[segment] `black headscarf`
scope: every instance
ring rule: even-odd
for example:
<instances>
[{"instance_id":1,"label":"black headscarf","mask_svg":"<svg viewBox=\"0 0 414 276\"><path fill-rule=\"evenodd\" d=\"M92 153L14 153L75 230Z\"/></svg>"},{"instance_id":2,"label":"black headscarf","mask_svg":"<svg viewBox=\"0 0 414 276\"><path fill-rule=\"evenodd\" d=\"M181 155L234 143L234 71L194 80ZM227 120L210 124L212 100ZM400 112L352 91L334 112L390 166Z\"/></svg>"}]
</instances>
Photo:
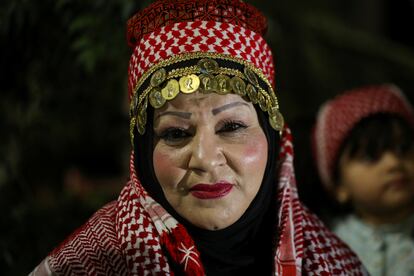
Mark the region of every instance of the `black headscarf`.
<instances>
[{"instance_id":1,"label":"black headscarf","mask_svg":"<svg viewBox=\"0 0 414 276\"><path fill-rule=\"evenodd\" d=\"M152 123L153 109L148 107L148 119L145 135L135 135L135 166L139 178L146 191L174 217L185 226L187 230L194 240L201 257L207 275L243 275L265 270L269 275L273 269L273 255L276 246L277 228L276 230L278 204L276 199L277 185L277 163L279 136L270 126L267 115L255 106L260 124L266 136L268 144L268 159L262 184L257 194L244 214L233 224L221 230L207 230L195 226L178 214L168 202L156 178L153 166L153 127Z\"/></svg>"}]
</instances>

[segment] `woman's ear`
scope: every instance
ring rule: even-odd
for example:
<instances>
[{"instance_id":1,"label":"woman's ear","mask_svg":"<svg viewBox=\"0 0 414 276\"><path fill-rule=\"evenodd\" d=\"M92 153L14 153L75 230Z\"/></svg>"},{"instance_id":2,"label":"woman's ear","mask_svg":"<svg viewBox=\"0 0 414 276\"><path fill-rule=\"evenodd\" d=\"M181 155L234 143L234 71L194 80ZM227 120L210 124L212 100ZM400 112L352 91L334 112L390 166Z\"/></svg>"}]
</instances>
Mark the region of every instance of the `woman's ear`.
<instances>
[{"instance_id":1,"label":"woman's ear","mask_svg":"<svg viewBox=\"0 0 414 276\"><path fill-rule=\"evenodd\" d=\"M348 203L350 199L350 194L349 190L346 185L342 184L344 183L339 183L335 188L334 195L338 203L339 203L342 205Z\"/></svg>"}]
</instances>

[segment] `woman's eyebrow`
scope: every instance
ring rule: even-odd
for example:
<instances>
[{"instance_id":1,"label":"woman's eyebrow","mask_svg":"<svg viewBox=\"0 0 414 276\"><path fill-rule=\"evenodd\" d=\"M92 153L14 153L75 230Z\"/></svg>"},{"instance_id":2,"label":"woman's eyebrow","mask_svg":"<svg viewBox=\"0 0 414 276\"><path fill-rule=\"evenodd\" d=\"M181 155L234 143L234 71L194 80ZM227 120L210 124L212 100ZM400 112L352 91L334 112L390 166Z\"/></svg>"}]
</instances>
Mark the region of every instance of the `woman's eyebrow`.
<instances>
[{"instance_id":1,"label":"woman's eyebrow","mask_svg":"<svg viewBox=\"0 0 414 276\"><path fill-rule=\"evenodd\" d=\"M167 112L163 112L157 115L155 118L156 119L160 118L161 116L170 115L179 117L185 119L190 119L190 118L192 114L191 112L170 111L165 111ZM215 115L216 115L221 112L230 108L232 108L240 105L244 105L248 107L250 106L247 103L243 102L234 102L232 103L226 104L217 108L213 109L212 110L212 114Z\"/></svg>"},{"instance_id":2,"label":"woman's eyebrow","mask_svg":"<svg viewBox=\"0 0 414 276\"><path fill-rule=\"evenodd\" d=\"M161 116L170 115L180 117L184 119L190 119L192 113L188 112L170 111L165 111L167 112L163 112L157 115L155 118L156 119L160 118Z\"/></svg>"},{"instance_id":3,"label":"woman's eyebrow","mask_svg":"<svg viewBox=\"0 0 414 276\"><path fill-rule=\"evenodd\" d=\"M244 102L238 102L240 101L236 102L235 102L223 105L223 106L213 109L212 112L213 115L216 115L221 112L227 109L235 107L240 105L244 105L248 107L250 106L248 104Z\"/></svg>"}]
</instances>

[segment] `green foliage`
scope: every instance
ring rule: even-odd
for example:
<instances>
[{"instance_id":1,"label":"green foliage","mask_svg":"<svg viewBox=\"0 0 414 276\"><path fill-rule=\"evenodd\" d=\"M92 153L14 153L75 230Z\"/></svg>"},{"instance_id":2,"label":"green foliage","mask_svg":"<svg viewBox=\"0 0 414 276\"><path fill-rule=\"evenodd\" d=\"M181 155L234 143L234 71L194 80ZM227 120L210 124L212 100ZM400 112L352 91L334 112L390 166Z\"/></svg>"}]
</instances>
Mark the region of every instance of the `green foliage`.
<instances>
[{"instance_id":1,"label":"green foliage","mask_svg":"<svg viewBox=\"0 0 414 276\"><path fill-rule=\"evenodd\" d=\"M129 149L128 135L126 71L130 51L126 45L125 32L126 20L137 6L130 1L88 1L22 1L3 2L1 9L1 81L0 122L2 129L0 139L0 207L5 211L0 221L2 226L0 245L0 266L5 274L15 275L26 274L55 246L71 231L90 215L92 211L105 202L116 197L115 188L105 194L99 193L90 200L93 204L81 200L68 193L64 183L65 172L72 167L78 168L87 175L100 178L122 175L128 167L125 156Z\"/></svg>"}]
</instances>

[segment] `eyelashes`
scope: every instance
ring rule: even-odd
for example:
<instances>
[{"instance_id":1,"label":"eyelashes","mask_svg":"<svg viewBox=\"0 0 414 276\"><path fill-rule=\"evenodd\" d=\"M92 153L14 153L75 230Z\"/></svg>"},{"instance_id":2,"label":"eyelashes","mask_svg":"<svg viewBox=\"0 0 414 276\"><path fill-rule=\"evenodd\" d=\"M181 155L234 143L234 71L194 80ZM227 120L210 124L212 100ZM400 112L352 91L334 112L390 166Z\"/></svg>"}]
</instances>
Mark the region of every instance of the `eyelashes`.
<instances>
[{"instance_id":1,"label":"eyelashes","mask_svg":"<svg viewBox=\"0 0 414 276\"><path fill-rule=\"evenodd\" d=\"M187 128L177 127L169 127L159 132L158 136L156 133L157 138L164 141L167 144L174 145L178 145L186 141L191 137L195 135L195 129L191 127ZM234 120L223 120L218 123L215 132L216 135L220 135L227 136L237 135L244 130L248 128L248 125L242 121Z\"/></svg>"},{"instance_id":2,"label":"eyelashes","mask_svg":"<svg viewBox=\"0 0 414 276\"><path fill-rule=\"evenodd\" d=\"M228 133L240 131L247 128L248 127L245 123L241 121L231 120L225 120L222 122L222 126L215 132L220 133Z\"/></svg>"},{"instance_id":3,"label":"eyelashes","mask_svg":"<svg viewBox=\"0 0 414 276\"><path fill-rule=\"evenodd\" d=\"M160 132L162 133L159 133L161 134L157 135L158 138L167 142L172 142L170 143L181 141L191 136L191 133L187 129L176 127L170 127Z\"/></svg>"}]
</instances>

